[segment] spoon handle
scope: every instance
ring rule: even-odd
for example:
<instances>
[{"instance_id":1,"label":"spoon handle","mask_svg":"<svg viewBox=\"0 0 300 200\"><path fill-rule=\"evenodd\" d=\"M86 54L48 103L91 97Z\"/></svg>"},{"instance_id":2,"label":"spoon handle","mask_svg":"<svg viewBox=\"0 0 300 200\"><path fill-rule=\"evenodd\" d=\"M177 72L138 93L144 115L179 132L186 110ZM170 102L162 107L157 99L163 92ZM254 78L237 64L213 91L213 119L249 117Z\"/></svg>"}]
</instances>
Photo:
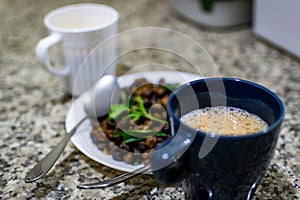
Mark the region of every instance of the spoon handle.
<instances>
[{"instance_id":1,"label":"spoon handle","mask_svg":"<svg viewBox=\"0 0 300 200\"><path fill-rule=\"evenodd\" d=\"M151 167L150 165L146 165L144 166L139 168L133 171L125 173L121 175L111 179L106 180L93 183L82 184L77 186L77 188L82 189L94 189L103 188L117 184L134 177L149 170Z\"/></svg>"},{"instance_id":2,"label":"spoon handle","mask_svg":"<svg viewBox=\"0 0 300 200\"><path fill-rule=\"evenodd\" d=\"M67 134L63 137L63 138L50 152L31 169L27 175L26 174L25 181L26 183L33 182L41 178L50 170L57 160L63 151L66 145L69 141L76 131L78 126L82 124L88 117L84 117L83 119L79 121L77 125Z\"/></svg>"}]
</instances>

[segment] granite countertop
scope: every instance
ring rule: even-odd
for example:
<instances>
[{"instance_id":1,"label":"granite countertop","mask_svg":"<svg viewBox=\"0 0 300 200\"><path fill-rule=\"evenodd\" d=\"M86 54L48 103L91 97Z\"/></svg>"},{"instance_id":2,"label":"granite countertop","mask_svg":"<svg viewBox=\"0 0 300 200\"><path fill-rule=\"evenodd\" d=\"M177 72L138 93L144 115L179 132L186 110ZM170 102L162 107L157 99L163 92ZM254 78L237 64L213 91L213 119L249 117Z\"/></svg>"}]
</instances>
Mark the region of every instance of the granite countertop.
<instances>
[{"instance_id":1,"label":"granite countertop","mask_svg":"<svg viewBox=\"0 0 300 200\"><path fill-rule=\"evenodd\" d=\"M46 1L30 0L26 1L10 0L0 0L0 124L0 199L183 199L183 191L181 185L166 187L159 185L151 176L142 175L112 187L99 190L80 190L75 187L81 182L101 178L110 178L123 173L93 161L81 153L72 143L68 144L63 154L59 159L55 167L46 178L34 183L25 183L24 178L29 169L58 143L65 133L65 120L66 114L72 103L72 98L63 93L59 78L48 73L38 62L35 56L35 46L39 40L47 35L47 31L42 22L44 15L55 8L68 4L83 2L75 0L54 0ZM137 0L109 1L99 0L94 2L109 4L117 9L120 13L119 31L146 26L153 26L169 28L186 34L203 45L212 56L223 76L236 77L256 82L269 88L280 96L286 106L286 114L274 158L257 190L254 199L300 199L300 69L300 64L299 60L264 42L254 36L249 25L228 30L208 30L178 16L170 7L167 1L155 0Z\"/></svg>"}]
</instances>

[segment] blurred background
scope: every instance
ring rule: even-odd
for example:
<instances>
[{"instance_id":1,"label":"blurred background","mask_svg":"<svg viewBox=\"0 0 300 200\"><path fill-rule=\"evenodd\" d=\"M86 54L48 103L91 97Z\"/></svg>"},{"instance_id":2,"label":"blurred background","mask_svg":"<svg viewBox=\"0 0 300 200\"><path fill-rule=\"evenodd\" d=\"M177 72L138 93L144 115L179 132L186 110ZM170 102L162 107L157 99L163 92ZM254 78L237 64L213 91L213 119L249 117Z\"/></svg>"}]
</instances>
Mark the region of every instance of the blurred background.
<instances>
[{"instance_id":1,"label":"blurred background","mask_svg":"<svg viewBox=\"0 0 300 200\"><path fill-rule=\"evenodd\" d=\"M87 178L98 178L113 177L122 173L99 164L89 159L69 143L57 167L51 174L52 179L48 179L34 184L25 184L23 180L28 170L60 140L65 133L65 120L66 114L72 103L72 98L64 94L58 77L47 72L36 59L35 48L39 40L49 34L44 26L43 19L48 12L59 7L75 3L100 3L109 5L118 10L120 15L119 32L142 27L162 27L183 33L202 45L214 60L222 76L233 77L250 80L266 86L281 97L286 107L285 119L277 146L274 158L253 199L299 199L300 179L299 175L300 167L300 109L300 64L299 59L300 53L299 12L300 2L292 0L244 0L204 1L204 5L194 0L77 0L0 0L0 189L0 198L7 199L28 199L32 198L45 199L183 199L183 192L181 186L171 187L161 187L149 176L144 175L123 184L101 190L83 191L75 189L78 184ZM194 55L200 52L190 51ZM217 12L221 7L221 13Z\"/></svg>"}]
</instances>

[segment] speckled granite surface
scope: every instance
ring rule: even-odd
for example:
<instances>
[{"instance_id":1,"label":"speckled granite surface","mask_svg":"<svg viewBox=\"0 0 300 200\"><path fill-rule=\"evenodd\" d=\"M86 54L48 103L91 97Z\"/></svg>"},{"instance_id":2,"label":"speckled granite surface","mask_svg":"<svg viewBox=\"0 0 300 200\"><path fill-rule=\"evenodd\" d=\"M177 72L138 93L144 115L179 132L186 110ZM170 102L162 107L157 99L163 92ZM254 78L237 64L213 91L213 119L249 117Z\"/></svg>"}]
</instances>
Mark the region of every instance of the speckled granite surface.
<instances>
[{"instance_id":1,"label":"speckled granite surface","mask_svg":"<svg viewBox=\"0 0 300 200\"><path fill-rule=\"evenodd\" d=\"M0 0L0 7L0 174L0 199L183 199L183 191L180 185L172 187L163 187L159 185L149 176L145 175L139 176L125 183L101 190L76 190L76 185L88 179L109 178L122 173L90 160L75 148L71 143L67 145L66 149L53 170L49 173L48 177L35 183L26 184L23 179L30 168L50 150L62 137L65 133L65 116L72 102L70 97L65 96L62 91L58 77L53 76L41 67L34 54L36 43L48 33L42 23L43 16L51 10L63 5L80 2L75 0L52 0L46 1L28 0L24 1L12 0ZM223 75L237 77L257 82L269 88L278 94L284 102L286 107L286 115L274 158L253 199L300 199L300 69L300 61L259 40L252 34L250 25L237 29L222 31L206 30L177 16L171 9L167 1L155 0L106 0L94 1L111 5L119 10L121 16L120 21L120 31L143 26L155 26L171 28L186 34L202 44L213 57Z\"/></svg>"}]
</instances>

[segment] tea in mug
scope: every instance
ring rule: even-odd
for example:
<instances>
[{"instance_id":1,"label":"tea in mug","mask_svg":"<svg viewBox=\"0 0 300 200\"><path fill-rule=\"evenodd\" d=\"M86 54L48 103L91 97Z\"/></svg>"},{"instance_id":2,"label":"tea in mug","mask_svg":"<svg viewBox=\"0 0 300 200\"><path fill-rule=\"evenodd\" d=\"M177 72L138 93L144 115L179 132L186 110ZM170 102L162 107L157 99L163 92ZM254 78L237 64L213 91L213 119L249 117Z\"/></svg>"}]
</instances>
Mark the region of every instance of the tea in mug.
<instances>
[{"instance_id":1,"label":"tea in mug","mask_svg":"<svg viewBox=\"0 0 300 200\"><path fill-rule=\"evenodd\" d=\"M185 124L200 131L222 135L231 136L244 135L258 132L268 127L268 124L262 119L258 116L247 111L239 108L226 106L218 106L214 107L207 107L195 110L192 111L186 114L181 117L181 121Z\"/></svg>"}]
</instances>

